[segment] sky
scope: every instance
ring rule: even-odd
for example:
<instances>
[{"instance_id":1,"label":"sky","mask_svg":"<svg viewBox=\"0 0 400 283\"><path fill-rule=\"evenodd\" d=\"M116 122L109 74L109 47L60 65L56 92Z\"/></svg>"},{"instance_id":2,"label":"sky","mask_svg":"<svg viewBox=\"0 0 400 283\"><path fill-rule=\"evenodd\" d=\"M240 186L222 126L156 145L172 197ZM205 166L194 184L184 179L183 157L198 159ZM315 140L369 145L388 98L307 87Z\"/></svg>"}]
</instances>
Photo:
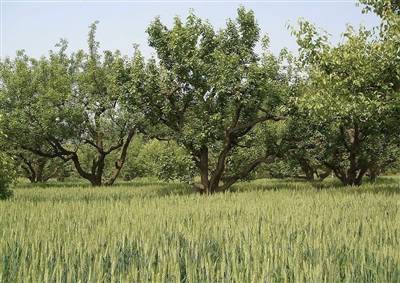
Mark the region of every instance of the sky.
<instances>
[{"instance_id":1,"label":"sky","mask_svg":"<svg viewBox=\"0 0 400 283\"><path fill-rule=\"evenodd\" d=\"M15 56L16 51L24 49L29 56L39 57L48 53L61 38L67 39L70 51L86 48L88 26L96 20L100 22L98 26L97 37L102 49L114 50L119 49L123 54L132 55L133 51L133 44L139 44L142 53L147 57L153 56L154 52L147 44L146 29L151 21L158 15L167 26L171 24L174 16L185 17L190 9L203 19L207 19L217 28L223 27L227 18L235 17L237 8L242 5L254 11L262 33L269 35L271 42L271 51L277 55L281 49L285 47L292 51L297 50L296 42L287 27L288 23L295 26L299 18L307 19L331 34L333 43L339 42L347 24L357 26L361 24L371 27L378 25L380 21L372 14L361 14L361 7L357 7L353 0L257 0L243 1L209 0L203 1L193 0L189 1L177 0L173 1L161 0L140 1L136 0L123 0L111 1L99 0L95 1L73 0L68 1L52 0L0 0L1 28L0 54L2 58Z\"/></svg>"}]
</instances>

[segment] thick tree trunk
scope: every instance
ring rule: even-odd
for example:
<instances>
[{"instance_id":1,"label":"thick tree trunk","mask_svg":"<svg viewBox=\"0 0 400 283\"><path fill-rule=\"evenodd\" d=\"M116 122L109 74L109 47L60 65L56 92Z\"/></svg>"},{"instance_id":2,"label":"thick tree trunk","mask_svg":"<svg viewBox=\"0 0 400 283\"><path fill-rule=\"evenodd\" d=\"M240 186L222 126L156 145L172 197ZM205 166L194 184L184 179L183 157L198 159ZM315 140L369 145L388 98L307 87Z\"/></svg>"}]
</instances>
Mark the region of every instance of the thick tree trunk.
<instances>
[{"instance_id":1,"label":"thick tree trunk","mask_svg":"<svg viewBox=\"0 0 400 283\"><path fill-rule=\"evenodd\" d=\"M343 126L340 128L342 135L343 144L347 150L349 155L348 160L350 165L347 169L339 167L341 166L337 164L330 164L330 168L334 171L334 173L341 181L343 185L350 186L360 186L362 183L362 179L366 173L368 168L365 164L365 161L360 160L360 153L362 141L362 135L358 123L355 122L353 128L346 131ZM349 140L349 143L346 141Z\"/></svg>"},{"instance_id":2,"label":"thick tree trunk","mask_svg":"<svg viewBox=\"0 0 400 283\"><path fill-rule=\"evenodd\" d=\"M225 164L222 166L217 163L216 167L212 172L210 177L209 159L208 161L209 155L208 148L204 147L194 155L194 160L200 174L201 182L200 186L195 185L194 187L202 194L212 194L220 192L224 192L228 191L231 186L236 182L244 178L259 165L263 163L271 162L276 158L273 156L269 156L256 159L252 162L245 166L240 171L233 175L227 176L225 171L224 173ZM221 152L220 159L223 154L223 159L225 163L227 153Z\"/></svg>"},{"instance_id":3,"label":"thick tree trunk","mask_svg":"<svg viewBox=\"0 0 400 283\"><path fill-rule=\"evenodd\" d=\"M301 159L299 160L300 166L305 175L306 179L306 180L310 181L314 181L314 170L305 159Z\"/></svg>"},{"instance_id":4,"label":"thick tree trunk","mask_svg":"<svg viewBox=\"0 0 400 283\"><path fill-rule=\"evenodd\" d=\"M200 183L199 185L195 185L195 189L199 191L202 194L211 194L215 193L219 191L219 187L215 185L215 176L210 177L209 158L209 151L207 147L203 147L200 151L196 152L195 159L195 163L197 168L198 168L200 176Z\"/></svg>"},{"instance_id":5,"label":"thick tree trunk","mask_svg":"<svg viewBox=\"0 0 400 283\"><path fill-rule=\"evenodd\" d=\"M87 180L91 183L92 186L101 186L102 184L102 178L104 165L100 164L105 162L104 161L105 156L100 155L98 158L92 161L92 166L90 174L83 169L78 156L77 154L73 152L70 158L71 158L78 173L81 177Z\"/></svg>"},{"instance_id":6,"label":"thick tree trunk","mask_svg":"<svg viewBox=\"0 0 400 283\"><path fill-rule=\"evenodd\" d=\"M365 168L360 168L362 169L355 170L355 172L350 171L350 169L346 172L345 172L338 170L334 170L335 176L339 178L344 186L360 186L362 183L362 179L365 175L367 171Z\"/></svg>"},{"instance_id":7,"label":"thick tree trunk","mask_svg":"<svg viewBox=\"0 0 400 283\"><path fill-rule=\"evenodd\" d=\"M97 176L93 176L93 177L89 179L90 182L92 186L96 187L101 186L102 186L102 179Z\"/></svg>"}]
</instances>

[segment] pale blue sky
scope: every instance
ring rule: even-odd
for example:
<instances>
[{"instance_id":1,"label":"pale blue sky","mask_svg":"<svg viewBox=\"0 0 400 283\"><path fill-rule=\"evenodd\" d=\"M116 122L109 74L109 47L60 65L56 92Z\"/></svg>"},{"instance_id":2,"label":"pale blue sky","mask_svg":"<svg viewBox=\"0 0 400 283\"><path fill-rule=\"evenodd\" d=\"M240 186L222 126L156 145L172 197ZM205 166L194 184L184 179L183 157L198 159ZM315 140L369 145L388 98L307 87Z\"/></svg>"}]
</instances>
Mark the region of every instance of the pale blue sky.
<instances>
[{"instance_id":1,"label":"pale blue sky","mask_svg":"<svg viewBox=\"0 0 400 283\"><path fill-rule=\"evenodd\" d=\"M347 0L334 1L330 0L313 1L309 0L241 1L218 1L210 0L206 2L194 1L124 1L100 1L94 2L72 0L59 2L55 1L23 1L2 0L1 24L2 38L1 42L2 56L14 56L17 49L25 49L28 55L37 57L46 54L61 37L67 39L71 50L79 48L86 48L86 42L89 24L97 20L101 21L98 27L97 38L102 48L112 50L119 49L124 54L132 54L132 43L138 43L142 51L146 56L150 56L153 52L147 45L147 37L145 30L152 19L159 15L164 23L170 24L172 19L176 15L185 16L190 8L194 9L195 13L201 17L208 20L217 27L222 27L228 17L234 17L237 7L241 4L254 10L259 24L263 33L269 34L271 41L271 48L274 53L278 53L281 48L286 47L292 50L296 50L296 44L286 27L287 23L295 24L300 17L307 19L329 32L333 37L333 41L340 40L340 36L348 23L357 26L361 24L371 27L379 23L378 19L372 14L365 15L361 14L361 7L356 6L355 1Z\"/></svg>"}]
</instances>

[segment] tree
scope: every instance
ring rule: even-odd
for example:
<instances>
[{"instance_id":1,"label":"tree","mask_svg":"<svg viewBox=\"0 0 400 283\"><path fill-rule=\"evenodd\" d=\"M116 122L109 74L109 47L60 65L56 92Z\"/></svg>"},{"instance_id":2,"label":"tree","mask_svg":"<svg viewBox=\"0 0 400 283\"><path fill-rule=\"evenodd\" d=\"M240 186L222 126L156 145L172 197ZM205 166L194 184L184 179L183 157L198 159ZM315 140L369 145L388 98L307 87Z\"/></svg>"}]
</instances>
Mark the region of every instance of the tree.
<instances>
[{"instance_id":1,"label":"tree","mask_svg":"<svg viewBox=\"0 0 400 283\"><path fill-rule=\"evenodd\" d=\"M344 185L360 185L363 177L368 171L378 167L393 162L393 153L398 152L399 138L399 128L395 121L399 121L399 89L400 77L395 75L400 68L397 51L393 46L393 41L386 41L384 37L362 28L357 32L350 26L344 35L345 40L336 46L329 45L325 36L319 35L314 26L307 22L301 22L299 31L295 32L300 49L300 57L308 73L308 85L298 104L303 114L311 119L321 138L317 145L321 154L323 164L334 172Z\"/></svg>"},{"instance_id":2,"label":"tree","mask_svg":"<svg viewBox=\"0 0 400 283\"><path fill-rule=\"evenodd\" d=\"M236 158L239 149L252 151L252 147L257 141L253 138L255 129L268 121L279 121L284 119L281 107L283 98L287 91L286 81L278 60L267 49L269 40L263 39L263 55L257 55L255 49L260 37L260 31L252 11L247 11L243 8L239 8L236 20L228 20L225 28L216 32L208 22L202 21L191 12L184 23L180 18L176 17L172 28L167 28L158 18L153 21L147 30L149 37L149 45L155 49L158 59L151 59L146 65L142 57L138 52L133 64L133 70L144 70L143 72L134 71L131 80L131 101L138 101L152 128L151 135L164 139L173 139L190 153L201 178L201 184L196 186L202 193L211 193L228 190L232 184L245 177L260 164L270 161L274 157L260 151L255 159L239 162Z\"/></svg>"},{"instance_id":3,"label":"tree","mask_svg":"<svg viewBox=\"0 0 400 283\"><path fill-rule=\"evenodd\" d=\"M126 90L125 86L129 73L129 69L127 59L121 56L119 52L105 51L102 56L99 52L99 43L95 41L96 22L90 28L88 41L89 51L80 50L70 56L66 56L67 43L63 40L59 43L57 52L50 52L49 57L43 57L38 60L30 58L22 52L18 52L15 60L7 59L1 64L2 98L0 102L4 115L4 121L1 125L8 137L10 144L46 158L59 158L65 161L71 160L80 176L90 181L92 185L97 186L104 184L111 185L116 180L125 161L127 150L137 128L135 113L129 114L124 107ZM119 153L114 165L114 169L108 180L104 180L106 168L106 158L115 152ZM91 159L89 166L82 165L82 155L89 150Z\"/></svg>"},{"instance_id":4,"label":"tree","mask_svg":"<svg viewBox=\"0 0 400 283\"><path fill-rule=\"evenodd\" d=\"M20 150L12 154L18 165L20 175L29 179L31 183L43 183L47 181L52 178L62 179L66 174L68 170L69 164L64 162L58 158L52 158L44 157L39 155L33 154L28 151Z\"/></svg>"},{"instance_id":5,"label":"tree","mask_svg":"<svg viewBox=\"0 0 400 283\"><path fill-rule=\"evenodd\" d=\"M285 154L282 154L284 161L293 167L298 168L303 175L292 176L299 178L304 178L309 181L313 181L317 179L321 181L330 175L331 170L324 165L324 148L325 150L324 138L317 126L319 121L312 121L313 116L306 115L300 111L296 110L293 110L286 124L286 129L283 135L282 150Z\"/></svg>"}]
</instances>

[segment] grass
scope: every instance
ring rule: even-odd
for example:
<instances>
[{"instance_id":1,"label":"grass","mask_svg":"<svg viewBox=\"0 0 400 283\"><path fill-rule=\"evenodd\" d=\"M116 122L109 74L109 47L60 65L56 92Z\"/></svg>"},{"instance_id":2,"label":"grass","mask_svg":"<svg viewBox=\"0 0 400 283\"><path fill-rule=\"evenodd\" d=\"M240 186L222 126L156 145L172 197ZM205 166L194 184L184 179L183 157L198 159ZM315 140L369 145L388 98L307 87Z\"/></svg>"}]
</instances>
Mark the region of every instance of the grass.
<instances>
[{"instance_id":1,"label":"grass","mask_svg":"<svg viewBox=\"0 0 400 283\"><path fill-rule=\"evenodd\" d=\"M92 188L69 183L38 187L27 185L15 189L15 199L0 203L0 282L362 282L400 282L400 184L397 178L383 178L376 184L367 184L359 188L340 188L335 181L329 180L323 184L313 185L298 181L262 180L238 184L232 193L203 196L191 193L187 186L180 184L168 184L152 180L141 180L131 183L124 183L112 188Z\"/></svg>"}]
</instances>

